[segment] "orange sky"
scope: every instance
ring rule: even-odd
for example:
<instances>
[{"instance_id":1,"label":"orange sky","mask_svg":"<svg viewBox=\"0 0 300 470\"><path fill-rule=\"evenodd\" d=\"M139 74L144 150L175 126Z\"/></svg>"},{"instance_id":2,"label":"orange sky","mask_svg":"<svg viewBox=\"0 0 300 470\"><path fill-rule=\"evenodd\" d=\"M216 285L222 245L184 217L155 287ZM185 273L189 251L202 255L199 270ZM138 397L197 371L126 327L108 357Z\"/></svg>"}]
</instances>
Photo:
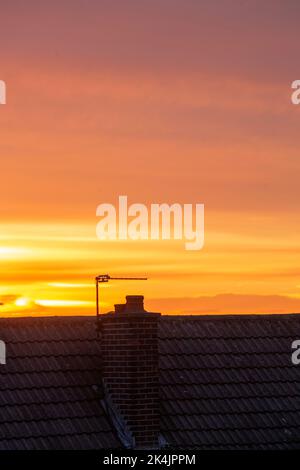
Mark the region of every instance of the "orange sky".
<instances>
[{"instance_id":1,"label":"orange sky","mask_svg":"<svg viewBox=\"0 0 300 470\"><path fill-rule=\"evenodd\" d=\"M282 2L275 0L244 2L233 0L199 2L190 0L140 1L63 1L53 5L31 0L24 2L14 0L1 7L0 45L1 49L0 78L7 83L7 105L0 107L1 196L0 265L0 315L49 314L80 314L94 312L94 275L107 272L113 275L146 275L151 279L144 283L112 283L103 290L103 308L108 309L128 293L144 293L147 307L169 313L222 313L291 312L300 311L299 170L299 150L300 106L291 105L291 82L299 78L298 47L300 4L293 0ZM96 237L96 206L103 202L116 203L120 194L128 194L129 201L147 204L160 202L205 203L205 248L198 252L185 252L182 242L100 242Z\"/></svg>"}]
</instances>

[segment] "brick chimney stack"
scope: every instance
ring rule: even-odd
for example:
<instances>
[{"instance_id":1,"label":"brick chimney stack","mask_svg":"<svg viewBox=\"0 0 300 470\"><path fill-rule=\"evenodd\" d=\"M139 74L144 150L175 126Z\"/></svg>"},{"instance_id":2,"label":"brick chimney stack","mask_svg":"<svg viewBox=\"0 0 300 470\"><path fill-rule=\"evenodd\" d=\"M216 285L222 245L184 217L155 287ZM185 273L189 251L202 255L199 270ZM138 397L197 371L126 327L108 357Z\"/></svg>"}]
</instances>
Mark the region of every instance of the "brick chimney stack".
<instances>
[{"instance_id":1,"label":"brick chimney stack","mask_svg":"<svg viewBox=\"0 0 300 470\"><path fill-rule=\"evenodd\" d=\"M103 379L105 394L105 405L112 418L122 440L127 446L139 449L152 449L158 447L159 427L159 384L158 361L158 329L159 313L151 313L144 310L143 296L126 296L126 304L115 305L115 311L102 316Z\"/></svg>"}]
</instances>

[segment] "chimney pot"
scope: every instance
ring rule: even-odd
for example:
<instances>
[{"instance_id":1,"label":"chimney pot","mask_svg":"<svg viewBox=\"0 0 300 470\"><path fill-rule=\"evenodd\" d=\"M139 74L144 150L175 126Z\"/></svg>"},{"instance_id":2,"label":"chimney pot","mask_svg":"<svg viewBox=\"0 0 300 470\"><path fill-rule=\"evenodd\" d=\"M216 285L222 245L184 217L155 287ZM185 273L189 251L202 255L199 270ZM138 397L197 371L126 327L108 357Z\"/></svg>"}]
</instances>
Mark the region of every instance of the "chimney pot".
<instances>
[{"instance_id":1,"label":"chimney pot","mask_svg":"<svg viewBox=\"0 0 300 470\"><path fill-rule=\"evenodd\" d=\"M127 304L116 304L114 305L115 309L115 313L124 313L126 305Z\"/></svg>"},{"instance_id":2,"label":"chimney pot","mask_svg":"<svg viewBox=\"0 0 300 470\"><path fill-rule=\"evenodd\" d=\"M126 296L126 306L125 311L128 313L140 313L145 312L144 307L144 296L140 295L130 295Z\"/></svg>"}]
</instances>

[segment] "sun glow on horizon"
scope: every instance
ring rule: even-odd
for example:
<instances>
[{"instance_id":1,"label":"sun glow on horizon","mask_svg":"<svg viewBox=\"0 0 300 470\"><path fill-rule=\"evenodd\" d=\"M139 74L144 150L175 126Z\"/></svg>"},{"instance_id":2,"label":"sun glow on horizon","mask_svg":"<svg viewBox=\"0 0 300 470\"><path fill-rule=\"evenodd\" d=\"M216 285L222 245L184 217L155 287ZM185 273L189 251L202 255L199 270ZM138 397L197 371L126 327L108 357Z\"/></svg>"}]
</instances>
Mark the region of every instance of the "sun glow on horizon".
<instances>
[{"instance_id":1,"label":"sun glow on horizon","mask_svg":"<svg viewBox=\"0 0 300 470\"><path fill-rule=\"evenodd\" d=\"M27 247L9 246L0 246L0 259L4 260L8 260L19 259L25 256L29 257L32 253L31 249Z\"/></svg>"},{"instance_id":2,"label":"sun glow on horizon","mask_svg":"<svg viewBox=\"0 0 300 470\"><path fill-rule=\"evenodd\" d=\"M90 301L75 300L71 300L43 299L37 299L39 300L35 300L35 304L40 306L47 307L75 307L90 306L94 305L94 302Z\"/></svg>"},{"instance_id":3,"label":"sun glow on horizon","mask_svg":"<svg viewBox=\"0 0 300 470\"><path fill-rule=\"evenodd\" d=\"M31 303L30 300L30 299L23 297L19 297L21 298L16 299L15 304L18 307L26 307Z\"/></svg>"},{"instance_id":4,"label":"sun glow on horizon","mask_svg":"<svg viewBox=\"0 0 300 470\"><path fill-rule=\"evenodd\" d=\"M214 225L206 229L206 243L203 250L192 254L184 250L178 244L164 241L141 241L126 243L103 244L94 237L93 243L80 241L75 237L73 242L66 236L74 230L74 224L45 225L38 223L27 226L27 239L13 240L14 226L1 223L0 272L0 315L19 315L95 314L95 276L100 272L118 276L148 277L148 281L143 283L115 281L101 285L100 294L101 310L112 310L114 303L123 302L127 294L145 295L145 304L164 313L195 312L224 313L240 307L241 311L265 312L274 311L300 311L298 266L300 261L299 242L294 220L294 231L279 227L275 233L273 229L277 219L268 218L268 225L261 231L264 216L256 217L255 224L249 226L249 214L226 214L226 226L224 222L225 214L213 214ZM91 225L83 220L77 224L79 234L88 234L91 230ZM48 234L47 238L38 239L38 233ZM285 214L285 227L292 223ZM273 296L280 296L280 307L278 301ZM61 237L57 240L57 231Z\"/></svg>"},{"instance_id":5,"label":"sun glow on horizon","mask_svg":"<svg viewBox=\"0 0 300 470\"><path fill-rule=\"evenodd\" d=\"M62 289L67 288L73 289L74 288L89 288L94 287L94 283L77 283L59 282L51 282L47 284L49 287L62 288Z\"/></svg>"}]
</instances>

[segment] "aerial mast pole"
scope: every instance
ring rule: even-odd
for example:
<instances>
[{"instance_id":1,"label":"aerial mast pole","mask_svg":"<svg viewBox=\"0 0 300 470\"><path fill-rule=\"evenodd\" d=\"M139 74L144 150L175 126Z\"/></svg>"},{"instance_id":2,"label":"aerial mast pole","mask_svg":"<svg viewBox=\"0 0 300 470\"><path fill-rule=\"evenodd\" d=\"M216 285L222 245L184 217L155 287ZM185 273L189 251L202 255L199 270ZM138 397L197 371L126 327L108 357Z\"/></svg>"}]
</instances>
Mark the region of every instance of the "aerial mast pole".
<instances>
[{"instance_id":1,"label":"aerial mast pole","mask_svg":"<svg viewBox=\"0 0 300 470\"><path fill-rule=\"evenodd\" d=\"M99 326L100 309L100 305L99 300L100 300L99 291L99 283L108 282L111 280L147 280L147 278L141 277L112 277L107 274L103 274L105 275L100 275L96 276L95 280L96 286L96 312L97 322Z\"/></svg>"}]
</instances>

